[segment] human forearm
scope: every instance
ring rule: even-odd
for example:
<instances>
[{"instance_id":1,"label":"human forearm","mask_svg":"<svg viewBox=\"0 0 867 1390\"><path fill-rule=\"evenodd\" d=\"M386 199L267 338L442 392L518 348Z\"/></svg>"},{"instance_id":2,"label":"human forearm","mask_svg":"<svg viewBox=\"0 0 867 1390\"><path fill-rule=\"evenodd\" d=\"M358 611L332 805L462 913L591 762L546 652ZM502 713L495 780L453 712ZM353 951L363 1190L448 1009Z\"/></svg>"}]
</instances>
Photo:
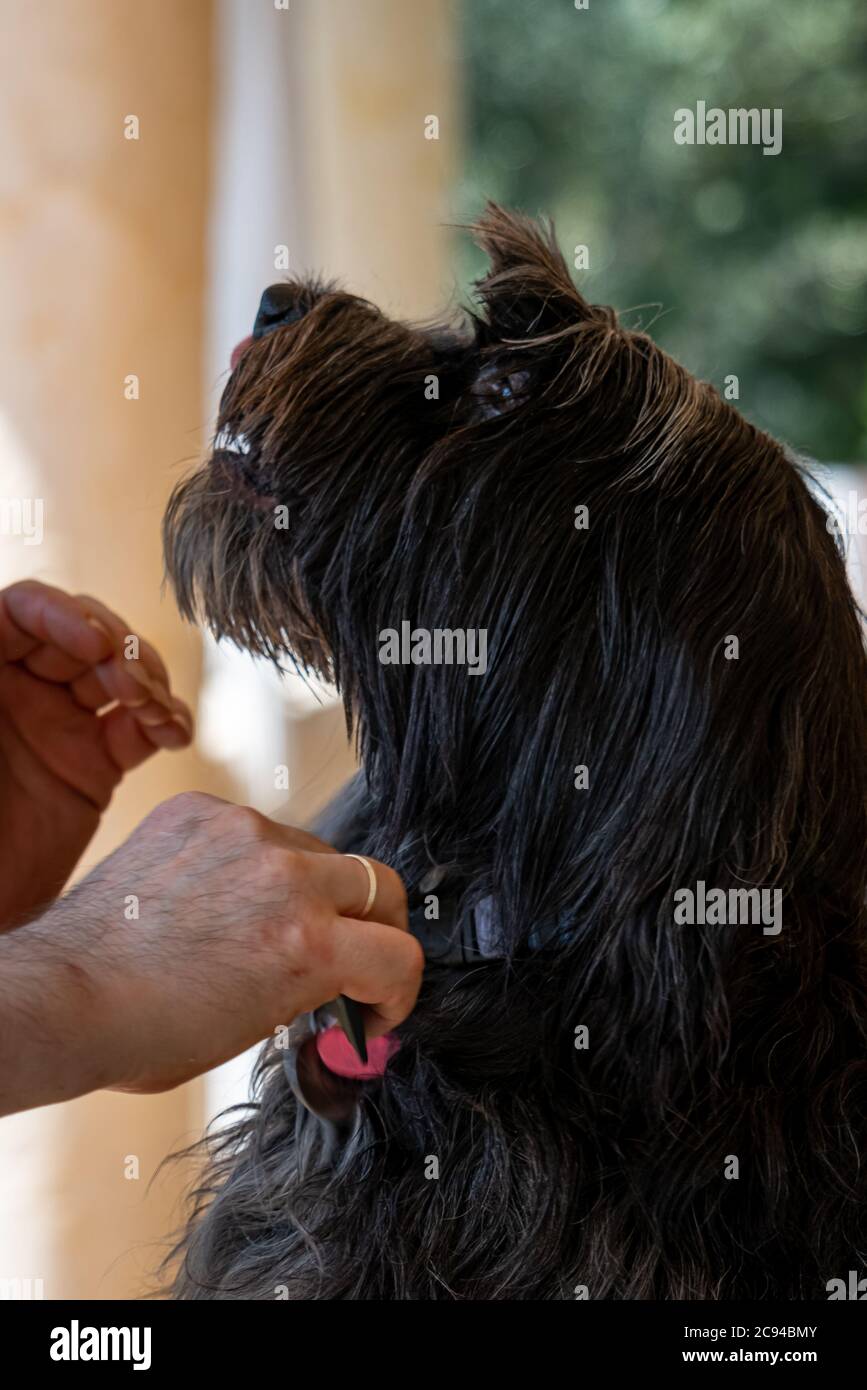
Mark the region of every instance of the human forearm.
<instances>
[{"instance_id":1,"label":"human forearm","mask_svg":"<svg viewBox=\"0 0 867 1390\"><path fill-rule=\"evenodd\" d=\"M0 938L0 1115L70 1099L112 1083L111 1056L101 1039L101 1011L95 979L82 957L73 958L72 936L54 932L50 913Z\"/></svg>"}]
</instances>

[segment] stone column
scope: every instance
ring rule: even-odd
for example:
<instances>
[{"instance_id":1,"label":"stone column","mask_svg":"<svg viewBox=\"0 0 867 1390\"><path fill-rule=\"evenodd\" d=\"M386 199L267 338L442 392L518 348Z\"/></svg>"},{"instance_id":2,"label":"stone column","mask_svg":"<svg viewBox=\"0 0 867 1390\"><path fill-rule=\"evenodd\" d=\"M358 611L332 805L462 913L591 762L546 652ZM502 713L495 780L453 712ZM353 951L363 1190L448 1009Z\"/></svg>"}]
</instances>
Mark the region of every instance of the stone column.
<instances>
[{"instance_id":1,"label":"stone column","mask_svg":"<svg viewBox=\"0 0 867 1390\"><path fill-rule=\"evenodd\" d=\"M102 598L162 650L179 692L195 705L201 650L198 634L181 626L170 597L161 595L160 513L181 465L199 455L206 415L202 392L204 265L210 120L211 0L0 0L6 62L0 93L0 266L3 312L0 328L0 494L44 501L44 541L37 546L9 534L1 537L0 583L30 575ZM146 1189L161 1159L199 1129L199 1084L163 1096L138 1098L106 1093L0 1122L0 1277L42 1278L45 1297L112 1298L136 1296L155 1261L154 1243L174 1224L177 1179ZM88 861L104 856L159 801L183 788L225 789L211 770L193 754L159 756L129 778L110 809Z\"/></svg>"}]
</instances>

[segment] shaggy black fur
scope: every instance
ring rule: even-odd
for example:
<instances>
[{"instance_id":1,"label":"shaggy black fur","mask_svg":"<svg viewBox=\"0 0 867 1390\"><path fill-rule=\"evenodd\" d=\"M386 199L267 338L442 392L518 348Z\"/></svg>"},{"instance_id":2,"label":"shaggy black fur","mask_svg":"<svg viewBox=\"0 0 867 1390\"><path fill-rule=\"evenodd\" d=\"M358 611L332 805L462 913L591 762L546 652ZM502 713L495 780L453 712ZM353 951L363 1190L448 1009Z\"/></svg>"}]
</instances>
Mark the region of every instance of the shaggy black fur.
<instances>
[{"instance_id":1,"label":"shaggy black fur","mask_svg":"<svg viewBox=\"0 0 867 1390\"><path fill-rule=\"evenodd\" d=\"M865 954L867 683L860 622L837 547L793 457L655 346L578 293L548 229L491 205L474 232L492 261L467 327L423 329L391 321L368 303L320 282L293 286L298 314L259 337L243 355L225 391L213 460L177 490L166 519L166 557L182 610L248 649L298 661L335 679L359 737L369 790L361 844L416 885L433 864L448 866L467 902L493 895L511 957L466 970L432 969L385 1078L360 1087L361 1129L325 1164L318 1122L297 1109L273 1047L264 1053L259 1104L218 1142L181 1247L181 1298L476 1299L635 1299L827 1298L826 1284L867 1260L867 960ZM488 673L475 678L460 666L383 666L378 634L407 618L415 627L488 629ZM675 925L674 894L701 881L716 888L780 888L783 928L775 937L755 925ZM565 912L573 924L567 942L539 952L527 946L535 922ZM287 507L288 529L274 529L274 506ZM575 528L577 506L590 509L587 529ZM588 767L589 787L576 788L576 766Z\"/></svg>"}]
</instances>

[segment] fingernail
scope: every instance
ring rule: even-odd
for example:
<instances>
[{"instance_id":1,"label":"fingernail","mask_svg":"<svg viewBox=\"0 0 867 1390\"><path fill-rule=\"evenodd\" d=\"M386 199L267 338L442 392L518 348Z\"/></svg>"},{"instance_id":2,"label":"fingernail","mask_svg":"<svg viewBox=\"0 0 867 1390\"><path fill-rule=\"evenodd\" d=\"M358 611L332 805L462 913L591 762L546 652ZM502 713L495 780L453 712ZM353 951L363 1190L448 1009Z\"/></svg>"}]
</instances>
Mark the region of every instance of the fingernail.
<instances>
[{"instance_id":1,"label":"fingernail","mask_svg":"<svg viewBox=\"0 0 867 1390\"><path fill-rule=\"evenodd\" d=\"M142 724L148 727L154 727L173 722L171 717L161 707L148 708L154 702L146 701L144 709L138 706L127 706L136 710L136 719Z\"/></svg>"},{"instance_id":2,"label":"fingernail","mask_svg":"<svg viewBox=\"0 0 867 1390\"><path fill-rule=\"evenodd\" d=\"M137 684L147 691L152 699L165 706L168 711L172 709L171 697L165 686L150 674L144 666L137 660L127 660L123 668Z\"/></svg>"},{"instance_id":3,"label":"fingernail","mask_svg":"<svg viewBox=\"0 0 867 1390\"><path fill-rule=\"evenodd\" d=\"M147 736L160 747L167 749L179 749L187 746L190 741L190 736L184 728L174 719L170 719L153 728L148 729Z\"/></svg>"}]
</instances>

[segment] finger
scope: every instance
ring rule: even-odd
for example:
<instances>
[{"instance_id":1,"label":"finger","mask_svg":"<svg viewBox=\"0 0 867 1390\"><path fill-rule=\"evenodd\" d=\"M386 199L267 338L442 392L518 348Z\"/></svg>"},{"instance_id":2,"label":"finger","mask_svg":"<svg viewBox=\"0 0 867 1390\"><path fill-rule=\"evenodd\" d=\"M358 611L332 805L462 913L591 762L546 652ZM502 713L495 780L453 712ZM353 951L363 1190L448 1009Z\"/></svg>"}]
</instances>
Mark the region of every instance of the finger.
<instances>
[{"instance_id":1,"label":"finger","mask_svg":"<svg viewBox=\"0 0 867 1390\"><path fill-rule=\"evenodd\" d=\"M105 807L119 778L118 768L97 736L100 722L91 713L70 703L66 688L49 682L35 681L15 663L4 671L7 717L22 743L38 756L45 769L59 781L80 790L82 795L101 809Z\"/></svg>"},{"instance_id":2,"label":"finger","mask_svg":"<svg viewBox=\"0 0 867 1390\"><path fill-rule=\"evenodd\" d=\"M129 628L120 617L99 600L90 595L79 595L81 602L85 604L90 614L102 621L112 634L118 651L123 652L129 637L135 637L138 645L138 659L152 679L167 688L171 685L166 666L152 644Z\"/></svg>"},{"instance_id":3,"label":"finger","mask_svg":"<svg viewBox=\"0 0 867 1390\"><path fill-rule=\"evenodd\" d=\"M21 663L33 675L41 679L63 684L70 684L86 671L91 669L88 663L52 645L40 644L21 659Z\"/></svg>"},{"instance_id":4,"label":"finger","mask_svg":"<svg viewBox=\"0 0 867 1390\"><path fill-rule=\"evenodd\" d=\"M155 744L149 739L131 711L121 706L116 706L99 718L106 749L113 762L121 771L126 772L138 766L157 751Z\"/></svg>"},{"instance_id":5,"label":"finger","mask_svg":"<svg viewBox=\"0 0 867 1390\"><path fill-rule=\"evenodd\" d=\"M106 659L112 648L111 637L108 633L88 620L88 615L78 600L61 590L34 580L26 580L12 585L0 593L0 645L5 660L18 661L39 646L47 644L88 665Z\"/></svg>"},{"instance_id":6,"label":"finger","mask_svg":"<svg viewBox=\"0 0 867 1390\"><path fill-rule=\"evenodd\" d=\"M315 894L329 903L340 916L368 920L373 919L404 931L408 930L408 913L405 889L398 875L387 866L372 859L368 860L376 878L376 893L365 913L370 887L370 880L366 869L358 859L344 855L315 853L303 855L309 886Z\"/></svg>"},{"instance_id":7,"label":"finger","mask_svg":"<svg viewBox=\"0 0 867 1390\"><path fill-rule=\"evenodd\" d=\"M171 710L172 698L168 689L151 676L142 662L116 655L97 665L93 671L103 686L107 699L118 700L131 708L142 707L149 701L154 701L166 710Z\"/></svg>"},{"instance_id":8,"label":"finger","mask_svg":"<svg viewBox=\"0 0 867 1390\"><path fill-rule=\"evenodd\" d=\"M36 581L25 581L4 592L8 613L18 632L10 631L5 654L9 660L23 660L28 670L39 678L64 683L74 682L96 661L102 661L114 650L119 661L121 650L130 633L121 619L97 599L89 595L72 596ZM146 686L148 694L168 705L168 675L160 656L146 639L138 638L140 656L138 661L129 661L130 675ZM108 699L124 698L127 691L108 688ZM92 696L80 702L94 708ZM30 631L22 630L20 624L29 624Z\"/></svg>"},{"instance_id":9,"label":"finger","mask_svg":"<svg viewBox=\"0 0 867 1390\"><path fill-rule=\"evenodd\" d=\"M71 684L92 669L90 664L70 655L56 647L42 644L36 647L23 658L23 663L31 673L41 679L62 683ZM105 665L113 663L121 674L125 671L133 678L137 678L150 695L168 698L168 688L161 676L156 676L150 667L142 660L133 660L115 653Z\"/></svg>"},{"instance_id":10,"label":"finger","mask_svg":"<svg viewBox=\"0 0 867 1390\"><path fill-rule=\"evenodd\" d=\"M377 922L364 922L340 917L330 930L338 979L338 991L370 1007L365 1031L369 1037L379 1036L402 1023L415 1005L420 987L424 965L424 956L419 942L407 933L395 931L393 927Z\"/></svg>"},{"instance_id":11,"label":"finger","mask_svg":"<svg viewBox=\"0 0 867 1390\"><path fill-rule=\"evenodd\" d=\"M147 639L140 637L139 644L140 658L153 679L162 684L167 688L170 688L170 679L167 667L156 649Z\"/></svg>"},{"instance_id":12,"label":"finger","mask_svg":"<svg viewBox=\"0 0 867 1390\"><path fill-rule=\"evenodd\" d=\"M192 738L191 722L185 725L177 715L158 726L143 726L136 717L136 712L117 706L101 717L100 721L104 734L106 747L111 758L122 771L128 771L138 766L160 749L175 750L188 746Z\"/></svg>"},{"instance_id":13,"label":"finger","mask_svg":"<svg viewBox=\"0 0 867 1390\"><path fill-rule=\"evenodd\" d=\"M147 690L136 681L115 679L113 675L106 676L99 667L88 671L70 684L70 688L77 703L83 708L95 711L110 705L119 703L133 712L140 725L144 726L161 724L171 717L175 705L180 705L189 718L189 712L184 705L168 696L155 699L150 693L150 686Z\"/></svg>"},{"instance_id":14,"label":"finger","mask_svg":"<svg viewBox=\"0 0 867 1390\"><path fill-rule=\"evenodd\" d=\"M76 702L83 708L96 711L114 702L107 693L104 685L92 668L87 670L83 674L69 682L69 687Z\"/></svg>"},{"instance_id":15,"label":"finger","mask_svg":"<svg viewBox=\"0 0 867 1390\"><path fill-rule=\"evenodd\" d=\"M114 649L122 650L126 638L131 635L123 620L103 603L90 594L80 593L75 596L77 601L88 615L101 623L112 636Z\"/></svg>"},{"instance_id":16,"label":"finger","mask_svg":"<svg viewBox=\"0 0 867 1390\"><path fill-rule=\"evenodd\" d=\"M194 725L192 716L186 705L176 698L173 702L173 711L171 717L167 720L155 725L142 725L143 732L155 747L170 750L181 749L190 745L194 735Z\"/></svg>"}]
</instances>

